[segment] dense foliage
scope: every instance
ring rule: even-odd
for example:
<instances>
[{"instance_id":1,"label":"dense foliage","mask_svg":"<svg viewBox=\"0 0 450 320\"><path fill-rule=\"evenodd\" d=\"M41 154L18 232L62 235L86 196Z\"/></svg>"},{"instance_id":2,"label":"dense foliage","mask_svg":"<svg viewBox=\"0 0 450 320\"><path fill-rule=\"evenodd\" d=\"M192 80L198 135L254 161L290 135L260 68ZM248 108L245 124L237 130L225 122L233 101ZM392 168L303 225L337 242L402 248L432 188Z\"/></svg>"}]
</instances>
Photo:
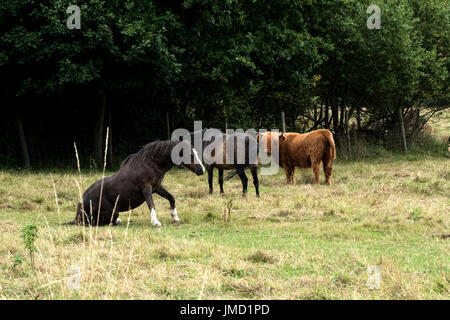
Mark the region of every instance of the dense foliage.
<instances>
[{"instance_id":1,"label":"dense foliage","mask_svg":"<svg viewBox=\"0 0 450 320\"><path fill-rule=\"evenodd\" d=\"M81 8L81 29L67 29L67 6L76 4L71 0L1 0L0 7L0 90L2 109L0 147L0 163L18 164L26 148L33 166L38 166L40 161L72 159L73 141L77 141L81 155L101 162L106 125L112 128L114 154L119 156L134 150L138 145L155 138L166 138L169 130L179 127L192 128L194 120L204 120L204 126L236 128L265 128L280 127L280 112L284 110L288 130L306 131L318 128L331 128L339 145L351 126L356 135L369 134L382 140L398 137L399 119L404 122L407 140L412 140L425 125L429 117L450 105L449 83L450 3L446 0L341 0L189 0L181 1L81 0L75 2ZM366 23L369 4L377 4L381 10L381 29L368 30Z\"/></svg>"}]
</instances>

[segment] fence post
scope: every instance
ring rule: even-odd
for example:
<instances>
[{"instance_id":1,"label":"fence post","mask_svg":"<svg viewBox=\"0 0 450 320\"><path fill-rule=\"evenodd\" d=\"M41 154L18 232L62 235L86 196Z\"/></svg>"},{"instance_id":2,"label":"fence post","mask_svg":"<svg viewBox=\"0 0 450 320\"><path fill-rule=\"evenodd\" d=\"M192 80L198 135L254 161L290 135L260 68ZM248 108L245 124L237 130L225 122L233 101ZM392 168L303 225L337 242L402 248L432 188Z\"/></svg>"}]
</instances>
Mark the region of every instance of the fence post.
<instances>
[{"instance_id":1,"label":"fence post","mask_svg":"<svg viewBox=\"0 0 450 320\"><path fill-rule=\"evenodd\" d=\"M113 156L112 141L113 136L112 133L112 115L113 114L109 113L109 133L108 148L109 166L112 167Z\"/></svg>"},{"instance_id":2,"label":"fence post","mask_svg":"<svg viewBox=\"0 0 450 320\"><path fill-rule=\"evenodd\" d=\"M19 138L21 146L23 159L24 165L26 169L30 169L31 166L29 157L28 148L24 132L23 124L21 115L17 112L16 117L17 121Z\"/></svg>"},{"instance_id":3,"label":"fence post","mask_svg":"<svg viewBox=\"0 0 450 320\"><path fill-rule=\"evenodd\" d=\"M348 154L349 158L350 158L352 154L351 149L351 141L349 125L349 111L346 107L345 114L345 128L347 136Z\"/></svg>"},{"instance_id":4,"label":"fence post","mask_svg":"<svg viewBox=\"0 0 450 320\"><path fill-rule=\"evenodd\" d=\"M401 138L403 150L406 154L407 152L406 136L405 132L404 121L402 109L399 106L398 111L399 120L400 128Z\"/></svg>"},{"instance_id":5,"label":"fence post","mask_svg":"<svg viewBox=\"0 0 450 320\"><path fill-rule=\"evenodd\" d=\"M169 112L166 112L166 123L168 136L168 140L172 139L171 138L170 129L169 116Z\"/></svg>"},{"instance_id":6,"label":"fence post","mask_svg":"<svg viewBox=\"0 0 450 320\"><path fill-rule=\"evenodd\" d=\"M284 111L282 111L281 114L282 127L282 131L283 133L286 132L285 116Z\"/></svg>"},{"instance_id":7,"label":"fence post","mask_svg":"<svg viewBox=\"0 0 450 320\"><path fill-rule=\"evenodd\" d=\"M352 134L354 143L352 144L356 147L354 149L355 151L355 156L358 157L360 156L360 148L358 136L357 130L354 126L352 132L354 133Z\"/></svg>"}]
</instances>

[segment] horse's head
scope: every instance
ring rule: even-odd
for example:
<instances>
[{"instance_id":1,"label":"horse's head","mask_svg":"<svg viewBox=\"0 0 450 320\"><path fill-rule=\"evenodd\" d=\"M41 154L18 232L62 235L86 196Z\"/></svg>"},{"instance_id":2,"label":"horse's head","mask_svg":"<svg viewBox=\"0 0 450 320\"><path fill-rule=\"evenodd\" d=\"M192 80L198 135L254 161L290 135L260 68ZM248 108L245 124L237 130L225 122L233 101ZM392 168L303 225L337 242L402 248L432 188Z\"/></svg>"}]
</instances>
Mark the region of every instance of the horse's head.
<instances>
[{"instance_id":1,"label":"horse's head","mask_svg":"<svg viewBox=\"0 0 450 320\"><path fill-rule=\"evenodd\" d=\"M205 173L205 169L199 157L197 152L191 145L188 141L183 141L179 143L185 144L181 150L180 157L181 155L182 160L180 164L177 166L180 168L186 167L197 175L201 175ZM183 152L188 150L189 154L189 155L184 156Z\"/></svg>"},{"instance_id":2,"label":"horse's head","mask_svg":"<svg viewBox=\"0 0 450 320\"><path fill-rule=\"evenodd\" d=\"M271 155L271 144L272 132L267 132L259 134L258 132L257 137L257 141L259 142L261 141L264 148L264 152L269 156ZM286 137L284 132L280 132L278 138L278 142L284 141Z\"/></svg>"}]
</instances>

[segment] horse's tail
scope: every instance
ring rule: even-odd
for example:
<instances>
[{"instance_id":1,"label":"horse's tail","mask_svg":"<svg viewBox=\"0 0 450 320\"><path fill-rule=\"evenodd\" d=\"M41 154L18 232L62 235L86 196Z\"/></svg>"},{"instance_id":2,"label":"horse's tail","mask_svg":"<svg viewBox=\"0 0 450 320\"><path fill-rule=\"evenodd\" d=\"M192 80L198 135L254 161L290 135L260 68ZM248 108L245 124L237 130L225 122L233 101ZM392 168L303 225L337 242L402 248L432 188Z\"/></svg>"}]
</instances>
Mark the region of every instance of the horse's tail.
<instances>
[{"instance_id":1,"label":"horse's tail","mask_svg":"<svg viewBox=\"0 0 450 320\"><path fill-rule=\"evenodd\" d=\"M334 160L336 159L336 149L335 144L332 133L329 130L328 133L326 135L331 151L331 159Z\"/></svg>"},{"instance_id":2,"label":"horse's tail","mask_svg":"<svg viewBox=\"0 0 450 320\"><path fill-rule=\"evenodd\" d=\"M227 181L231 179L235 176L238 175L243 172L252 165L250 164L244 164L242 165L236 166L236 167L225 175L224 180Z\"/></svg>"},{"instance_id":3,"label":"horse's tail","mask_svg":"<svg viewBox=\"0 0 450 320\"><path fill-rule=\"evenodd\" d=\"M256 165L258 163L259 159L259 144L255 138L256 144L256 149L254 154L256 157L256 159L249 159L252 152L250 152L250 148L251 146L249 138L247 137L245 142L245 146L247 151L246 158L246 162L248 163L237 165L236 164L235 168L225 175L224 180L227 181L231 179L235 176L238 175L243 172L248 168L249 168L253 165L254 165L253 161L256 161Z\"/></svg>"},{"instance_id":4,"label":"horse's tail","mask_svg":"<svg viewBox=\"0 0 450 320\"><path fill-rule=\"evenodd\" d=\"M77 206L77 210L75 218L71 221L70 222L62 223L62 225L75 225L79 224L80 219L81 219L82 212L81 201Z\"/></svg>"}]
</instances>

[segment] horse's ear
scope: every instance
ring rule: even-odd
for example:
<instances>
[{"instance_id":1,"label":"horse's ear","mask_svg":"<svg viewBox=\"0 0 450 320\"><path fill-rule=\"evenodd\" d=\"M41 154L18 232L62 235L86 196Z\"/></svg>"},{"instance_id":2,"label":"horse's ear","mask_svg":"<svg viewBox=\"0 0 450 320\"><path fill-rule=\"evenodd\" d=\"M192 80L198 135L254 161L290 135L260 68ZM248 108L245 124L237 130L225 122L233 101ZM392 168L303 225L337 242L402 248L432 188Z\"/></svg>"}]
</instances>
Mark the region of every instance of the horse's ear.
<instances>
[{"instance_id":1,"label":"horse's ear","mask_svg":"<svg viewBox=\"0 0 450 320\"><path fill-rule=\"evenodd\" d=\"M279 140L282 141L286 140L285 139L285 137L284 132L281 132L279 136Z\"/></svg>"},{"instance_id":2,"label":"horse's ear","mask_svg":"<svg viewBox=\"0 0 450 320\"><path fill-rule=\"evenodd\" d=\"M258 143L260 140L260 133L258 133L260 132L256 133L256 139Z\"/></svg>"}]
</instances>

